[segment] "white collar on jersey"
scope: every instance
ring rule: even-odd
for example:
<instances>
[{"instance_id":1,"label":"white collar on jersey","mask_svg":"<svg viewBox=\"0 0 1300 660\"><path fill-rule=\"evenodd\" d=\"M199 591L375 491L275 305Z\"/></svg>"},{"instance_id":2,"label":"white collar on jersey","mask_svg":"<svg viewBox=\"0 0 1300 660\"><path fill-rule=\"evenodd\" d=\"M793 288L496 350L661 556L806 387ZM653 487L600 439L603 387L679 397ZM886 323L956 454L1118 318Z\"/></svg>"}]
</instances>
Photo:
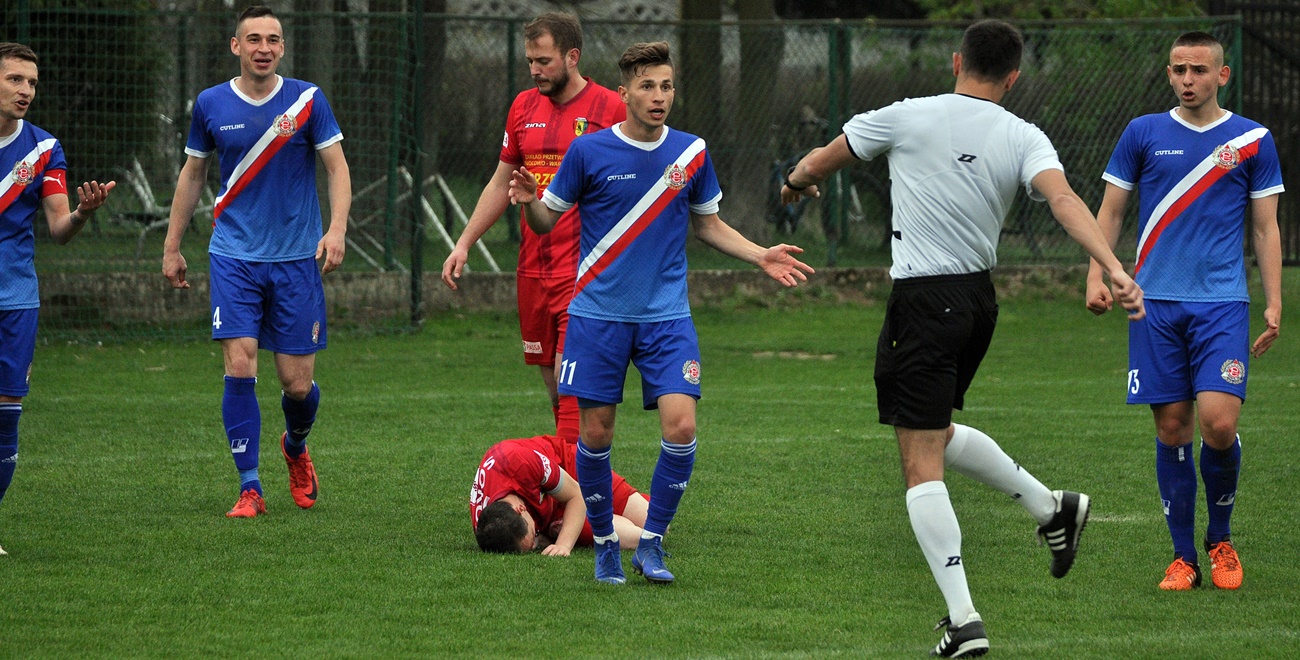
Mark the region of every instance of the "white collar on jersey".
<instances>
[{"instance_id":1,"label":"white collar on jersey","mask_svg":"<svg viewBox=\"0 0 1300 660\"><path fill-rule=\"evenodd\" d=\"M238 78L232 79L229 83L230 88L236 95L247 103L254 106L260 106L268 102L277 95L283 86L284 80L282 76L276 73L276 85L269 95L259 100L255 100L241 92L235 82Z\"/></svg>"},{"instance_id":2,"label":"white collar on jersey","mask_svg":"<svg viewBox=\"0 0 1300 660\"><path fill-rule=\"evenodd\" d=\"M1204 126L1197 126L1188 122L1179 115L1177 106L1169 112L1170 116L1178 123L1191 130L1199 133L1203 133L1213 129L1228 120L1233 114L1231 111L1224 109L1224 114L1218 119Z\"/></svg>"},{"instance_id":3,"label":"white collar on jersey","mask_svg":"<svg viewBox=\"0 0 1300 660\"><path fill-rule=\"evenodd\" d=\"M611 128L616 136L629 145L633 146L648 152L656 149L666 140L670 129L667 125L663 126L664 130L659 139L654 142L646 142L635 140L629 137L620 130L623 122L619 122Z\"/></svg>"},{"instance_id":4,"label":"white collar on jersey","mask_svg":"<svg viewBox=\"0 0 1300 660\"><path fill-rule=\"evenodd\" d=\"M16 123L16 129L14 132L7 136L0 138L0 148L6 147L10 144L22 133L24 126L24 119L19 119Z\"/></svg>"}]
</instances>

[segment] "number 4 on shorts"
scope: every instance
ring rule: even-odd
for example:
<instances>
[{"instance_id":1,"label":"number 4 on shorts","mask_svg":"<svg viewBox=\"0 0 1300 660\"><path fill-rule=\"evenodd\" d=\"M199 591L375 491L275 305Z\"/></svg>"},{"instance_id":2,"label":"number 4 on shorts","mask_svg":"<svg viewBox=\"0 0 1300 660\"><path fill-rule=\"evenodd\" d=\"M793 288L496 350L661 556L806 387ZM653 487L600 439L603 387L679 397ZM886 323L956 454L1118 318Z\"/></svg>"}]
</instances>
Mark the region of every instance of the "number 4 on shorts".
<instances>
[{"instance_id":1,"label":"number 4 on shorts","mask_svg":"<svg viewBox=\"0 0 1300 660\"><path fill-rule=\"evenodd\" d=\"M219 330L221 326L220 313L220 307L215 307L212 319L212 325L215 330Z\"/></svg>"}]
</instances>

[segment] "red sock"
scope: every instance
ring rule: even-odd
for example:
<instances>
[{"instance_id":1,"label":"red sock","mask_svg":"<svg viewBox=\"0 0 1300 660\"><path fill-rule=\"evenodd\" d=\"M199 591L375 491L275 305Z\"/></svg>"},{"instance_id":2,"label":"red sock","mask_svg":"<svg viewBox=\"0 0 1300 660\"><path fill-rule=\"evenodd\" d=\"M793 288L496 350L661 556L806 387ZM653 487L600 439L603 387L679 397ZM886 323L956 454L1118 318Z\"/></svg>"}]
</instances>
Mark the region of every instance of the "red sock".
<instances>
[{"instance_id":1,"label":"red sock","mask_svg":"<svg viewBox=\"0 0 1300 660\"><path fill-rule=\"evenodd\" d=\"M556 421L556 434L571 443L577 442L579 435L579 410L576 397L561 395L559 399L559 405L554 410Z\"/></svg>"}]
</instances>

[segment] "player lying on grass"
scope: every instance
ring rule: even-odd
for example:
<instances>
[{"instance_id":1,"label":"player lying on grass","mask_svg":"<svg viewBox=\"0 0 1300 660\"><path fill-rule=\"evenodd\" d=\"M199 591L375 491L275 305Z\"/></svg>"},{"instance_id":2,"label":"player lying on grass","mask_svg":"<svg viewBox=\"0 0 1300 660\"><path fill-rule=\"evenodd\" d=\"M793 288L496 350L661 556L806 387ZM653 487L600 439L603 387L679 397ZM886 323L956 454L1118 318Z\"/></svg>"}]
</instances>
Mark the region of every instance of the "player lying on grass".
<instances>
[{"instance_id":1,"label":"player lying on grass","mask_svg":"<svg viewBox=\"0 0 1300 660\"><path fill-rule=\"evenodd\" d=\"M576 478L576 445L556 436L544 435L529 438L504 440L492 446L485 454L476 474L470 495L470 512L477 542L483 551L503 553L525 553L539 549L548 556L567 556L575 546L591 547L593 543L592 529L586 520L586 508ZM626 550L636 548L647 515L649 500L618 475L613 474L614 525Z\"/></svg>"}]
</instances>

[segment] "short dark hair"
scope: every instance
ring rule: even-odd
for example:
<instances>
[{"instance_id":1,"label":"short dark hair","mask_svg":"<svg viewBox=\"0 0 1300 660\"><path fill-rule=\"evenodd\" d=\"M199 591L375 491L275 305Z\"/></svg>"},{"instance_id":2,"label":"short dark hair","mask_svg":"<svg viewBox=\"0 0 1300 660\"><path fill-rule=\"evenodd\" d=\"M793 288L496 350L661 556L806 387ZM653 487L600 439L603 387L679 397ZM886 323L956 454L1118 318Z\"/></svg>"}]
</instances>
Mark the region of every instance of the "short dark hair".
<instances>
[{"instance_id":1,"label":"short dark hair","mask_svg":"<svg viewBox=\"0 0 1300 660\"><path fill-rule=\"evenodd\" d=\"M527 525L520 514L506 500L497 500L486 507L480 512L475 536L479 546L483 551L496 553L515 554L522 553L521 541L527 533Z\"/></svg>"},{"instance_id":2,"label":"short dark hair","mask_svg":"<svg viewBox=\"0 0 1300 660\"><path fill-rule=\"evenodd\" d=\"M256 18L269 17L279 20L271 8L260 5L254 5L248 7L240 13L236 23L236 33L241 24L247 20Z\"/></svg>"},{"instance_id":3,"label":"short dark hair","mask_svg":"<svg viewBox=\"0 0 1300 660\"><path fill-rule=\"evenodd\" d=\"M625 84L644 72L649 67L661 65L673 66L668 42L658 41L660 42L639 43L633 44L624 52L619 61L619 65L622 81Z\"/></svg>"},{"instance_id":4,"label":"short dark hair","mask_svg":"<svg viewBox=\"0 0 1300 660\"><path fill-rule=\"evenodd\" d=\"M570 14L555 12L549 12L538 16L524 26L523 33L525 41L535 41L548 33L562 56L574 49L581 51L583 44L582 28L577 17Z\"/></svg>"},{"instance_id":5,"label":"short dark hair","mask_svg":"<svg viewBox=\"0 0 1300 660\"><path fill-rule=\"evenodd\" d=\"M1019 70L1023 51L1023 37L1018 29L1005 21L990 19L974 23L965 30L961 45L962 67L967 74L986 82L995 82L1003 80L1013 72Z\"/></svg>"},{"instance_id":6,"label":"short dark hair","mask_svg":"<svg viewBox=\"0 0 1300 660\"><path fill-rule=\"evenodd\" d=\"M14 59L32 62L34 64L39 64L38 58L34 51L29 47L23 44L10 42L2 42L0 45L0 63L5 59Z\"/></svg>"},{"instance_id":7,"label":"short dark hair","mask_svg":"<svg viewBox=\"0 0 1300 660\"><path fill-rule=\"evenodd\" d=\"M1211 34L1201 31L1191 31L1183 34L1176 39L1171 47L1171 52L1174 48L1183 47L1209 47L1216 57L1219 63L1222 64L1224 59L1224 50L1222 44Z\"/></svg>"}]
</instances>

